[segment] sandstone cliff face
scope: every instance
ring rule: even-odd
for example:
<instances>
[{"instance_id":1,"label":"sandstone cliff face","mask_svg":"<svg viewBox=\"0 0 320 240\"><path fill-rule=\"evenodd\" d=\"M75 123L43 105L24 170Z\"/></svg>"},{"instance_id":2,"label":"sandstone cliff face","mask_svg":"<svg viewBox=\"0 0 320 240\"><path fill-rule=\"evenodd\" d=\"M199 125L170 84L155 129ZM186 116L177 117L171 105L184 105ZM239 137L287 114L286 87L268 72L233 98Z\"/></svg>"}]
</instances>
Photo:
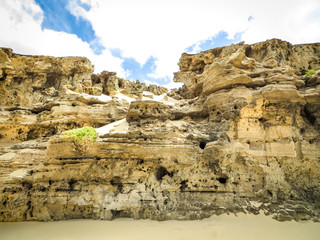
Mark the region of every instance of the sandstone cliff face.
<instances>
[{"instance_id":1,"label":"sandstone cliff face","mask_svg":"<svg viewBox=\"0 0 320 240\"><path fill-rule=\"evenodd\" d=\"M72 57L58 58L42 56L26 56L13 53L11 49L0 49L0 141L21 141L30 140L53 135L67 129L89 125L96 127L100 127L109 123L125 117L130 103L126 99L113 97L111 96L124 93L128 95L141 97L144 90L151 91L159 95L166 91L164 88L153 85L147 86L139 83L135 83L116 77L116 73L108 72L103 72L99 75L93 74L93 67L88 59L80 57Z\"/></svg>"},{"instance_id":2,"label":"sandstone cliff face","mask_svg":"<svg viewBox=\"0 0 320 240\"><path fill-rule=\"evenodd\" d=\"M175 73L175 81L183 82L186 88L167 93L163 88L134 83L119 78L113 73L92 74L92 67L86 58L56 58L23 56L17 55L6 49L1 52L1 79L0 83L2 108L0 128L2 151L0 158L0 221L40 220L44 221L77 218L110 219L121 217L164 219L198 219L227 212L246 212L272 214L279 220L301 220L310 219L316 221L320 220L320 126L320 44L295 45L276 39L268 41L251 45L239 44L211 50L194 55L183 54L179 62L180 72ZM98 129L99 137L97 141L83 143L61 138L59 134L63 130L90 124ZM51 85L45 85L51 72L57 72ZM318 71L310 77L303 76L311 68ZM44 61L48 64L56 63L57 68L45 67ZM16 93L26 93L20 98L11 97ZM17 75L22 76L19 84L13 80ZM34 85L42 88L34 93ZM45 91L53 92L49 96Z\"/></svg>"}]
</instances>

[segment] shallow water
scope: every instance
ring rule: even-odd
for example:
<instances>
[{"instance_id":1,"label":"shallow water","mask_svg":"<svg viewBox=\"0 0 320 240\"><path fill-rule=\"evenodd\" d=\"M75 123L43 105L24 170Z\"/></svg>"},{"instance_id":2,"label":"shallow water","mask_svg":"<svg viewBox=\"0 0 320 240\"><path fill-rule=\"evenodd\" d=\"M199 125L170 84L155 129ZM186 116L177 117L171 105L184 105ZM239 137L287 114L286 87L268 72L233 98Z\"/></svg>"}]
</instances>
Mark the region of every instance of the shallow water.
<instances>
[{"instance_id":1,"label":"shallow water","mask_svg":"<svg viewBox=\"0 0 320 240\"><path fill-rule=\"evenodd\" d=\"M221 215L198 221L165 221L161 222L148 220L119 219L112 221L88 220L75 220L52 222L33 222L11 223L0 223L0 240L57 240L80 240L84 239L101 240L152 240L165 240L169 239L180 240L216 240L214 239L225 240L233 239L242 240L264 239L281 240L288 239L293 240L297 239L320 240L320 223L306 222L299 223L295 222L280 222L273 220L270 216L258 215L251 215L239 214L237 217L233 215Z\"/></svg>"}]
</instances>

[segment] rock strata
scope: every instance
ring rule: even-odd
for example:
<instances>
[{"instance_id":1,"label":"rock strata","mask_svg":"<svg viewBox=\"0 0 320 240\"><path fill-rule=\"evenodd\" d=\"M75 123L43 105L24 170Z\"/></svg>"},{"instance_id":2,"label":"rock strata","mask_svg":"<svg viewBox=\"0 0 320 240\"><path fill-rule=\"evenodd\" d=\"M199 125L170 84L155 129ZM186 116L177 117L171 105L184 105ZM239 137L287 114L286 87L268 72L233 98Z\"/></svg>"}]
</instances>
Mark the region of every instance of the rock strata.
<instances>
[{"instance_id":1,"label":"rock strata","mask_svg":"<svg viewBox=\"0 0 320 240\"><path fill-rule=\"evenodd\" d=\"M169 91L159 86L147 86L138 82L134 83L117 77L115 73L106 72L96 75L89 61L84 58L60 58L18 55L7 49L0 49L0 92L1 96L0 129L0 221L38 220L43 221L81 218L100 219L112 219L120 217L145 218L161 220L174 219L200 219L214 214L243 212L272 214L276 220L308 220L319 221L320 217L320 61L320 44L294 45L276 38L265 42L249 45L242 43L210 50L195 55L183 53L179 63L180 72L175 73L175 80L186 84L182 89ZM63 130L89 125L95 127L99 134L97 141L77 142L59 137ZM317 72L311 76L304 76L312 68Z\"/></svg>"}]
</instances>

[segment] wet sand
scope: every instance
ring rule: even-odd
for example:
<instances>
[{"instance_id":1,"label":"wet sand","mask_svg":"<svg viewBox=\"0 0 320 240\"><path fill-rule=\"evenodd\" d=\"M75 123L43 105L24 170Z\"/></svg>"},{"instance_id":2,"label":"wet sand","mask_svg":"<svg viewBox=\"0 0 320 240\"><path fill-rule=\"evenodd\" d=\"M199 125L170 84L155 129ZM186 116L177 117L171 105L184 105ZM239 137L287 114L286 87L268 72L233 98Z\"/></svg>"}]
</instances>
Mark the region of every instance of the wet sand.
<instances>
[{"instance_id":1,"label":"wet sand","mask_svg":"<svg viewBox=\"0 0 320 240\"><path fill-rule=\"evenodd\" d=\"M88 220L75 220L52 222L33 222L11 223L0 223L0 240L57 240L82 240L86 239L99 240L165 240L169 239L180 240L213 240L217 239L222 240L241 239L250 240L256 239L261 240L286 240L284 239L296 240L300 239L316 240L320 240L320 223L308 222L280 222L273 220L270 216L258 215L251 215L239 214L238 217L231 215L224 215L216 216L198 221L165 221L161 222L148 220L119 219L112 221Z\"/></svg>"}]
</instances>

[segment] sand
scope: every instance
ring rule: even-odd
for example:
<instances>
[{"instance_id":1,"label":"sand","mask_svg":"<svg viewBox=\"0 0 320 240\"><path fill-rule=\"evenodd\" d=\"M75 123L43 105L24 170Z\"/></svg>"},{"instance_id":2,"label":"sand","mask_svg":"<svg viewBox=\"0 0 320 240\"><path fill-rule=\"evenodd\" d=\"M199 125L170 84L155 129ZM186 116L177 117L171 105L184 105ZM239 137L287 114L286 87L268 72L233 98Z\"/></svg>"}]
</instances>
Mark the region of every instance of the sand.
<instances>
[{"instance_id":1,"label":"sand","mask_svg":"<svg viewBox=\"0 0 320 240\"><path fill-rule=\"evenodd\" d=\"M262 240L283 240L287 239L294 240L302 239L315 240L320 240L320 223L308 222L280 222L273 220L270 216L258 215L251 215L240 214L237 216L223 214L225 215L216 216L198 221L164 221L162 222L147 220L118 219L113 221L89 220L75 220L52 222L33 222L11 223L0 223L0 239L3 240L54 240L83 240L87 239L98 240L164 240L172 239L177 240L229 240L233 239L242 240L251 240L255 239Z\"/></svg>"}]
</instances>

